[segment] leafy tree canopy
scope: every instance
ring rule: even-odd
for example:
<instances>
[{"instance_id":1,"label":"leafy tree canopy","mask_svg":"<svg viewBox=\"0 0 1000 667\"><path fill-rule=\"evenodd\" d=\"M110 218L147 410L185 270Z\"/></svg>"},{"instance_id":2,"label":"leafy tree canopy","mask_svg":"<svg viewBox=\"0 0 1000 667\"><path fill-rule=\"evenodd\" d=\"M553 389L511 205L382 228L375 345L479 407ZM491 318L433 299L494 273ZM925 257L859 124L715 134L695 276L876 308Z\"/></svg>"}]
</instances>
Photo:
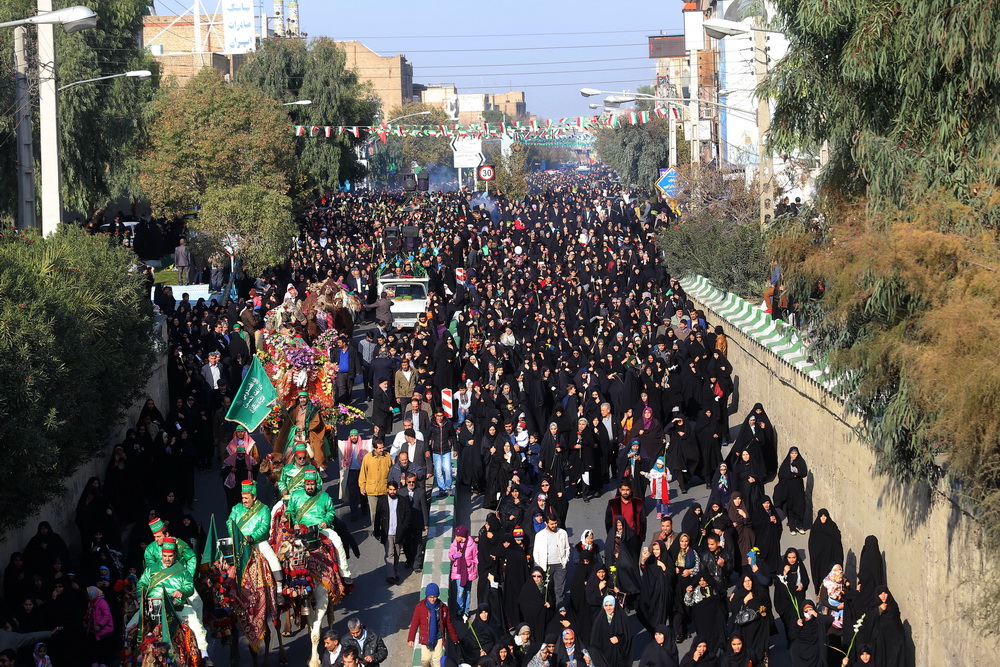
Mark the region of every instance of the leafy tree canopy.
<instances>
[{"instance_id":1,"label":"leafy tree canopy","mask_svg":"<svg viewBox=\"0 0 1000 667\"><path fill-rule=\"evenodd\" d=\"M60 28L55 29L59 85L141 69L151 70L155 77L144 82L125 77L76 86L59 93L60 149L64 206L89 215L120 196L134 194L136 190L136 149L145 139L144 107L154 95L157 87L157 64L141 47L137 35L141 33L143 16L149 12L146 0L56 0L55 8L84 4L96 10L100 18L96 28L68 34ZM0 22L24 18L38 11L35 0L0 0ZM14 169L0 170L0 211L16 211L16 173ZM0 61L7 73L14 72L13 29L0 30ZM32 96L37 103L37 48L35 28L29 28L28 55ZM0 84L0 107L15 110L13 76L5 76ZM16 164L16 144L13 140L0 143L0 160L9 165ZM16 113L0 114L0 134L9 138L15 134ZM35 141L38 142L37 104L33 105Z\"/></svg>"},{"instance_id":2,"label":"leafy tree canopy","mask_svg":"<svg viewBox=\"0 0 1000 667\"><path fill-rule=\"evenodd\" d=\"M268 96L283 103L301 100L312 100L312 105L284 107L291 120L287 124L308 125L366 126L372 124L380 104L368 84L361 83L354 71L346 70L346 54L330 38L322 37L307 43L303 40L281 39L267 39L237 72L236 83L255 86ZM311 195L319 195L323 190L335 188L344 180L356 180L364 176L363 169L358 165L349 135L320 136L299 139L295 148L298 168L304 176L304 190Z\"/></svg>"},{"instance_id":3,"label":"leafy tree canopy","mask_svg":"<svg viewBox=\"0 0 1000 667\"><path fill-rule=\"evenodd\" d=\"M42 239L31 229L26 236L8 229L0 233L0 446L5 454L0 459L0 507L0 534L59 492L61 480L84 461L103 450L125 412L145 386L153 363L152 309L142 275L129 273L136 260L131 250L109 242L105 236L91 236L72 226Z\"/></svg>"},{"instance_id":4,"label":"leafy tree canopy","mask_svg":"<svg viewBox=\"0 0 1000 667\"><path fill-rule=\"evenodd\" d=\"M399 141L403 165L399 165L401 173L409 172L410 163L415 162L425 169L439 164L451 168L453 161L449 139L442 137L408 137L388 138L389 142ZM382 122L425 111L431 112L425 115L415 116L402 120L399 124L426 125L435 126L450 122L447 113L439 107L422 103L413 103L391 109L384 117Z\"/></svg>"}]
</instances>

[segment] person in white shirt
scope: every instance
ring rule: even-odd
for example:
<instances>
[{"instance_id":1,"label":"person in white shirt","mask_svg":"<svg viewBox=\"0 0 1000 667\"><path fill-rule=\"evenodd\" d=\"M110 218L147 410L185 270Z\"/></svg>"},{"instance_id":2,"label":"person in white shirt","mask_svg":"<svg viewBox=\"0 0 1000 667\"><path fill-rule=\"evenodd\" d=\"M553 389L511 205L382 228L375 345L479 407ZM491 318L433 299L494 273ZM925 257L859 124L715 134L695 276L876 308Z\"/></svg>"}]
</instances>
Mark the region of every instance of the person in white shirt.
<instances>
[{"instance_id":1,"label":"person in white shirt","mask_svg":"<svg viewBox=\"0 0 1000 667\"><path fill-rule=\"evenodd\" d=\"M409 456L411 462L415 462L423 467L427 467L427 462L421 459L415 458L416 454L426 450L423 434L414 429L412 420L408 418L403 418L403 429L395 435L390 448L390 454L394 460L405 445L407 449ZM412 440L407 432L412 432L413 435Z\"/></svg>"},{"instance_id":2,"label":"person in white shirt","mask_svg":"<svg viewBox=\"0 0 1000 667\"><path fill-rule=\"evenodd\" d=\"M328 630L324 636L323 644L326 652L323 654L321 662L322 667L337 667L344 664L341 656L342 650L338 633L332 630Z\"/></svg>"},{"instance_id":3,"label":"person in white shirt","mask_svg":"<svg viewBox=\"0 0 1000 667\"><path fill-rule=\"evenodd\" d=\"M533 558L536 565L542 568L549 574L554 585L555 599L561 603L564 595L566 578L566 569L570 555L570 549L567 532L559 527L558 520L553 516L549 516L546 521L546 529L536 533L533 550Z\"/></svg>"}]
</instances>

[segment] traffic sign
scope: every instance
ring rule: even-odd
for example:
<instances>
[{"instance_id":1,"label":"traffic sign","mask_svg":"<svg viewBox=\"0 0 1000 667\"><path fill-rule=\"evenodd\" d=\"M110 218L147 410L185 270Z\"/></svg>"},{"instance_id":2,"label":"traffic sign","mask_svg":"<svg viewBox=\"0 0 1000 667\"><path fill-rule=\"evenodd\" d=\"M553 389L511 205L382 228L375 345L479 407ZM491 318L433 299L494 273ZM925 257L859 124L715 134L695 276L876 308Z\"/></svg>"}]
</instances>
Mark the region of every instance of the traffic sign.
<instances>
[{"instance_id":1,"label":"traffic sign","mask_svg":"<svg viewBox=\"0 0 1000 667\"><path fill-rule=\"evenodd\" d=\"M675 168L671 167L662 173L662 174L655 184L658 189L665 195L671 198L675 198L682 188L683 184L683 180L679 173Z\"/></svg>"},{"instance_id":2,"label":"traffic sign","mask_svg":"<svg viewBox=\"0 0 1000 667\"><path fill-rule=\"evenodd\" d=\"M475 168L483 164L484 160L482 153L482 140L471 138L456 138L451 141L451 146L454 156L454 168Z\"/></svg>"},{"instance_id":3,"label":"traffic sign","mask_svg":"<svg viewBox=\"0 0 1000 667\"><path fill-rule=\"evenodd\" d=\"M489 165L483 165L478 168L477 174L479 179L484 181L488 181L492 180L495 176L495 171L493 167Z\"/></svg>"}]
</instances>

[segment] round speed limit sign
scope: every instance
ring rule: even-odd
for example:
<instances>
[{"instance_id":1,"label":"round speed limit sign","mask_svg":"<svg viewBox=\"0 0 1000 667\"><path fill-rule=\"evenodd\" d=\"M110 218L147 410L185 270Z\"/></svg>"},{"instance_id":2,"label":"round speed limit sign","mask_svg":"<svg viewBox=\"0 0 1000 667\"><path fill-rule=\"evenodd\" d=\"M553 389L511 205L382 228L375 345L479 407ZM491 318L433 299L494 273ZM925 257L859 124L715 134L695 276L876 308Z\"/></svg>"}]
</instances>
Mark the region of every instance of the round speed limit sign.
<instances>
[{"instance_id":1,"label":"round speed limit sign","mask_svg":"<svg viewBox=\"0 0 1000 667\"><path fill-rule=\"evenodd\" d=\"M484 181L488 181L493 180L495 175L495 171L493 167L489 165L483 165L478 168L477 174L479 179Z\"/></svg>"}]
</instances>

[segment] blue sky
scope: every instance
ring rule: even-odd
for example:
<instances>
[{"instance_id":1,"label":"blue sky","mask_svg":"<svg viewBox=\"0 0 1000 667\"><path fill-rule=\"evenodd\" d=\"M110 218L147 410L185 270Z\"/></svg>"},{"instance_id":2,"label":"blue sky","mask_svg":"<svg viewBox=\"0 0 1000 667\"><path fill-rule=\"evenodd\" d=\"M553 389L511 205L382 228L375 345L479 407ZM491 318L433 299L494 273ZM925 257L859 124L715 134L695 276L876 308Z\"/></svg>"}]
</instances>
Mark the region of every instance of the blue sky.
<instances>
[{"instance_id":1,"label":"blue sky","mask_svg":"<svg viewBox=\"0 0 1000 667\"><path fill-rule=\"evenodd\" d=\"M300 0L301 29L311 37L324 35L339 40L359 40L381 55L404 54L413 65L415 82L426 84L448 83L456 85L461 93L525 90L528 111L544 118L589 114L588 100L579 95L579 88L589 86L606 90L634 90L636 86L651 83L655 73L654 61L648 59L647 35L682 32L681 0L611 2L583 1L565 2L510 0L498 3L445 0L422 2L387 0L380 2L334 2L330 0Z\"/></svg>"}]
</instances>

